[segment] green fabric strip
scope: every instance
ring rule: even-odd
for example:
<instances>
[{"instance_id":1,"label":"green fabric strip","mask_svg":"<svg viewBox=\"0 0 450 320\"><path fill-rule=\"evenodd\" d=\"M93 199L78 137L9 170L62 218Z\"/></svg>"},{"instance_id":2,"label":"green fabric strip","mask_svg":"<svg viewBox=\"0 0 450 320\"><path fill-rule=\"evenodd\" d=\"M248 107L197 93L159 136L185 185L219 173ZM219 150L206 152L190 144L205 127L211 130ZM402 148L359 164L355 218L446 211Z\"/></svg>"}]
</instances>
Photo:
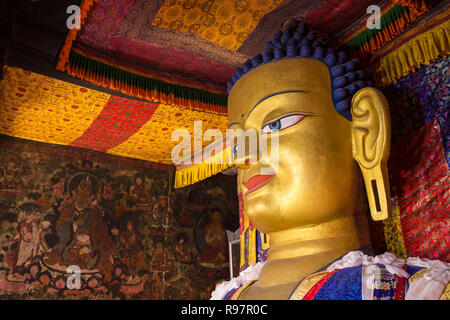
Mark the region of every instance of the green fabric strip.
<instances>
[{"instance_id":1,"label":"green fabric strip","mask_svg":"<svg viewBox=\"0 0 450 320\"><path fill-rule=\"evenodd\" d=\"M227 96L213 93L194 88L185 87L172 84L162 81L145 77L126 71L116 68L89 58L74 52L71 52L69 58L69 63L74 66L87 70L99 75L104 75L108 78L117 80L121 82L137 88L142 88L150 91L155 90L167 95L172 94L178 98L182 98L220 106L227 106Z\"/></svg>"}]
</instances>

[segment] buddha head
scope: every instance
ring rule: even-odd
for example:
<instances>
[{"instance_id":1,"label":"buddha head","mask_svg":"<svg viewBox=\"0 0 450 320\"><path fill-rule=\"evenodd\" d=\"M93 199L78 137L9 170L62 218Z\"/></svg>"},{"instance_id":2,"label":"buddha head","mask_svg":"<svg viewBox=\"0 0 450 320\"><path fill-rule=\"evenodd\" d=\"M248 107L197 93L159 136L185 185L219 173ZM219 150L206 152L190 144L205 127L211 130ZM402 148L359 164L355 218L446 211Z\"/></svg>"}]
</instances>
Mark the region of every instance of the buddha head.
<instances>
[{"instance_id":1,"label":"buddha head","mask_svg":"<svg viewBox=\"0 0 450 320\"><path fill-rule=\"evenodd\" d=\"M289 21L275 36L264 51L237 69L228 87L229 129L255 130L259 139L273 135L277 136L277 158L270 151L275 150L270 143L266 151L251 158L249 150L237 154L234 161L238 169L238 180L248 216L258 230L267 233L298 227L316 225L354 214L358 196L365 188L371 215L374 220L382 220L388 217L390 209L390 198L386 163L389 155L390 141L390 122L388 106L383 94L372 86L367 74L359 68L358 60L348 58L344 52L334 52L303 23Z\"/></svg>"}]
</instances>

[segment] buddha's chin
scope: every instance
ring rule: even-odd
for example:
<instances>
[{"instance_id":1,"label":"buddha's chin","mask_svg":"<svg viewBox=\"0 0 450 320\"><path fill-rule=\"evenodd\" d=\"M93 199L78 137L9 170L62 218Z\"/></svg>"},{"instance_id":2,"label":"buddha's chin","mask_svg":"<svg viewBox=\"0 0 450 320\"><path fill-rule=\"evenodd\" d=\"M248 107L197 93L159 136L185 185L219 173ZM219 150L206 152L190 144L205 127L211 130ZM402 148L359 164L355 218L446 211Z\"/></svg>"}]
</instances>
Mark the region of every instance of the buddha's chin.
<instances>
[{"instance_id":1,"label":"buddha's chin","mask_svg":"<svg viewBox=\"0 0 450 320\"><path fill-rule=\"evenodd\" d=\"M280 222L280 207L277 201L273 198L268 196L268 194L261 189L256 192L250 194L245 197L246 203L246 212L250 220L256 229L264 233L269 233L275 231L281 230L285 228Z\"/></svg>"}]
</instances>

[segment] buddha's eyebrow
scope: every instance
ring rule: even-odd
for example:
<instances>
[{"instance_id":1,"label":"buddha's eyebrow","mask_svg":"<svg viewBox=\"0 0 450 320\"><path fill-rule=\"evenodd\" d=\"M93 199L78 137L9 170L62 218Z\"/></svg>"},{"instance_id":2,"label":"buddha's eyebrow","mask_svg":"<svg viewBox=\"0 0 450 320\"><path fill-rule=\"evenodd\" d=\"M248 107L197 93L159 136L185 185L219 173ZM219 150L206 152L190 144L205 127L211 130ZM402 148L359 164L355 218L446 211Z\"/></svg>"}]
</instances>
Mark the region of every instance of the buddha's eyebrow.
<instances>
[{"instance_id":1,"label":"buddha's eyebrow","mask_svg":"<svg viewBox=\"0 0 450 320\"><path fill-rule=\"evenodd\" d=\"M260 104L265 100L274 96L287 93L305 92L306 91L298 90L287 90L289 91L284 91L273 93L263 98L256 103L252 108L248 114L247 117L248 118L253 110Z\"/></svg>"},{"instance_id":2,"label":"buddha's eyebrow","mask_svg":"<svg viewBox=\"0 0 450 320\"><path fill-rule=\"evenodd\" d=\"M241 124L238 122L234 122L232 123L227 127L230 128L232 126L237 124L237 125Z\"/></svg>"}]
</instances>

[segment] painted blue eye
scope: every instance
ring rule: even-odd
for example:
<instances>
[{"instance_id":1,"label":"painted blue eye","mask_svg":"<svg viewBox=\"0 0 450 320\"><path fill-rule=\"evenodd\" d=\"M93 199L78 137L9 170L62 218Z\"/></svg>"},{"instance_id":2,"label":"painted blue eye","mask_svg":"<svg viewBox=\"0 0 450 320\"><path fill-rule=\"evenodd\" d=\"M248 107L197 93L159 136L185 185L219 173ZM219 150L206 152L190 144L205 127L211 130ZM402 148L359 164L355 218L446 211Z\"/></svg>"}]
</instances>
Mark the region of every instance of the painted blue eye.
<instances>
[{"instance_id":1,"label":"painted blue eye","mask_svg":"<svg viewBox=\"0 0 450 320\"><path fill-rule=\"evenodd\" d=\"M281 126L281 121L279 120L272 122L268 124L268 125L270 129L275 131L276 130L280 130Z\"/></svg>"},{"instance_id":2,"label":"painted blue eye","mask_svg":"<svg viewBox=\"0 0 450 320\"><path fill-rule=\"evenodd\" d=\"M290 127L299 122L305 118L305 115L290 115L281 118L275 121L273 121L267 124L262 127L262 133L264 134L276 132L287 128Z\"/></svg>"}]
</instances>

